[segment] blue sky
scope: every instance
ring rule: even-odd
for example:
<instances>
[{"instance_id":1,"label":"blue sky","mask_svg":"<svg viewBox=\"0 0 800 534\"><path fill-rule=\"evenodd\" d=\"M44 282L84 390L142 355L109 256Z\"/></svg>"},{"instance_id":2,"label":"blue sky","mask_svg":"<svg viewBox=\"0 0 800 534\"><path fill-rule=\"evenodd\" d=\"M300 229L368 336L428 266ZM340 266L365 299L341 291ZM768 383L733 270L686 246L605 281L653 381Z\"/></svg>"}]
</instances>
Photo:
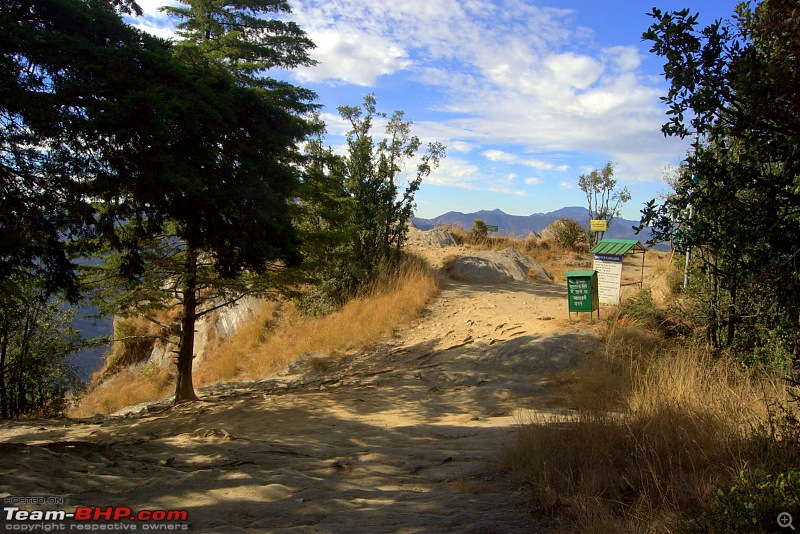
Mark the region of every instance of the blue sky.
<instances>
[{"instance_id":1,"label":"blue sky","mask_svg":"<svg viewBox=\"0 0 800 534\"><path fill-rule=\"evenodd\" d=\"M337 117L336 106L359 104L366 93L375 93L381 111L403 110L421 140L444 142L448 155L417 192L417 217L431 218L451 210L465 212L496 209L518 215L552 211L564 206L585 205L583 194L576 186L579 176L612 160L619 187L628 186L633 197L623 210L623 217L637 220L642 204L668 189L662 179L666 166L677 164L685 154L687 143L663 137L660 128L666 117L659 98L667 92L660 59L649 53L650 44L640 39L652 20L646 15L654 5L665 11L687 7L699 13L701 24L733 15L735 0L640 0L290 0L294 19L318 45L312 54L320 64L279 75L317 92L329 133L328 144L341 151L346 126ZM172 36L173 24L156 10L168 0L141 0L145 16L131 23L164 37Z\"/></svg>"}]
</instances>

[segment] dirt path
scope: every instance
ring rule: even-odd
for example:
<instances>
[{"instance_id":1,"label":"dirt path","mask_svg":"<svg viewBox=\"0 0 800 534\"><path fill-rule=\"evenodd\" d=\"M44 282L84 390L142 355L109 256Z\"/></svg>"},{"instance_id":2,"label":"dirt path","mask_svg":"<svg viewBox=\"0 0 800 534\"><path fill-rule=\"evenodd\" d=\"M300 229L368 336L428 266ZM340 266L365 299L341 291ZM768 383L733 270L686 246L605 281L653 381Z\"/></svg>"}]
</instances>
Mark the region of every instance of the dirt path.
<instances>
[{"instance_id":1,"label":"dirt path","mask_svg":"<svg viewBox=\"0 0 800 534\"><path fill-rule=\"evenodd\" d=\"M448 282L420 319L370 351L327 363L311 358L293 365L283 376L251 384L222 384L200 391L206 402L170 408L153 407L147 415L79 421L40 421L0 424L0 495L50 495L68 498L72 506L126 506L134 509L186 510L193 529L208 532L531 532L534 528L518 487L495 466L496 455L533 411L546 411L562 401L548 374L572 365L598 344L588 331L567 321L564 286L497 285L485 286Z\"/></svg>"}]
</instances>

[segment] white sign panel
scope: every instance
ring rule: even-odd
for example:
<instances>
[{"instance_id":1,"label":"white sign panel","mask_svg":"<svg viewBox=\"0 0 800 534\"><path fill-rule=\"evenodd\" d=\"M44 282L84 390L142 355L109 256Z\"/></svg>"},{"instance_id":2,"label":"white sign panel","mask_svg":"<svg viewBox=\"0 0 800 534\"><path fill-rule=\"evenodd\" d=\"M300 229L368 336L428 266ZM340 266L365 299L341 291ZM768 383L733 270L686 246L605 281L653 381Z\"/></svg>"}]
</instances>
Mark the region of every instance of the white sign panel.
<instances>
[{"instance_id":1,"label":"white sign panel","mask_svg":"<svg viewBox=\"0 0 800 534\"><path fill-rule=\"evenodd\" d=\"M619 255L599 254L594 254L594 268L597 272L598 280L598 290L599 302L616 305L619 304L622 273L623 257Z\"/></svg>"}]
</instances>

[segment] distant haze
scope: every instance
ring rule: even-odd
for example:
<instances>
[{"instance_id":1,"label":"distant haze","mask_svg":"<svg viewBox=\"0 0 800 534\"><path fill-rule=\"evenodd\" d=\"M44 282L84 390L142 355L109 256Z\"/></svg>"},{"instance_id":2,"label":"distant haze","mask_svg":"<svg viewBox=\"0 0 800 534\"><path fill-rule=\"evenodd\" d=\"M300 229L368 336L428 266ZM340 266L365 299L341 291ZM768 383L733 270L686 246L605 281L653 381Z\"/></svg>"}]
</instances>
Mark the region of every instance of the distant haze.
<instances>
[{"instance_id":1,"label":"distant haze","mask_svg":"<svg viewBox=\"0 0 800 534\"><path fill-rule=\"evenodd\" d=\"M583 207L567 207L548 213L537 213L526 216L509 215L498 209L487 211L483 210L473 213L449 212L432 219L411 218L415 225L423 231L437 226L448 225L456 226L467 230L471 228L475 219L481 219L488 225L498 226L499 230L495 235L525 237L532 232L540 233L547 226L557 220L564 218L572 219L588 229L589 221L589 210ZM613 220L605 234L605 238L622 239L636 239L646 244L651 236L649 229L645 229L638 235L632 228L640 222L618 218Z\"/></svg>"}]
</instances>

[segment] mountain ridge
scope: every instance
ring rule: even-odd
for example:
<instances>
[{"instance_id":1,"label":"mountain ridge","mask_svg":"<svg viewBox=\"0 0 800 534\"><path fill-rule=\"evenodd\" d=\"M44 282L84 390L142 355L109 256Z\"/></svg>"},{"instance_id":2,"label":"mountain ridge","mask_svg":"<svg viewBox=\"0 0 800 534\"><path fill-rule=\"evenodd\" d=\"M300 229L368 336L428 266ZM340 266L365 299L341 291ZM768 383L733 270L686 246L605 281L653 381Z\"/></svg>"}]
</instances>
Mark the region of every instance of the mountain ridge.
<instances>
[{"instance_id":1,"label":"mountain ridge","mask_svg":"<svg viewBox=\"0 0 800 534\"><path fill-rule=\"evenodd\" d=\"M532 232L539 233L548 225L562 218L571 218L588 229L589 212L587 208L576 206L567 206L551 212L543 213L535 213L525 216L508 214L499 209L489 210L482 210L470 213L451 211L430 219L412 217L412 221L419 230L428 230L437 226L450 225L459 227L465 230L470 230L475 219L481 219L488 225L498 226L498 231L495 235L505 236L513 234L518 237L524 237ZM616 239L636 239L644 243L651 238L650 230L646 228L638 235L633 229L633 225L638 225L639 221L628 220L623 218L614 218L604 237Z\"/></svg>"}]
</instances>

